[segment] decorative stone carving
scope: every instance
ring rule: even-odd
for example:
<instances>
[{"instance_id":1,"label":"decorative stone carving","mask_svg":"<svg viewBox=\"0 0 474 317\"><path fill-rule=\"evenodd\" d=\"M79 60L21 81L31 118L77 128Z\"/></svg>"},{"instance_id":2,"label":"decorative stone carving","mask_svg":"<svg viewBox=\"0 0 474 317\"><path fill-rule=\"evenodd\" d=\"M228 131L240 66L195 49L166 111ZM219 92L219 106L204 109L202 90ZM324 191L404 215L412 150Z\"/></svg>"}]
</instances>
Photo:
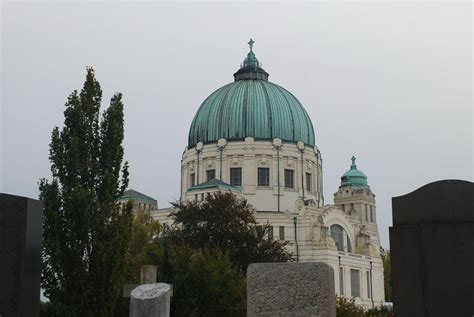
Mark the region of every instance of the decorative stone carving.
<instances>
[{"instance_id":1,"label":"decorative stone carving","mask_svg":"<svg viewBox=\"0 0 474 317\"><path fill-rule=\"evenodd\" d=\"M304 203L302 199L297 199L299 200L296 200L295 204L295 208L298 210L301 210L304 205Z\"/></svg>"},{"instance_id":2,"label":"decorative stone carving","mask_svg":"<svg viewBox=\"0 0 474 317\"><path fill-rule=\"evenodd\" d=\"M274 140L273 138L273 144L275 148L283 146L281 145L283 144L281 139L279 138L275 138Z\"/></svg>"},{"instance_id":3,"label":"decorative stone carving","mask_svg":"<svg viewBox=\"0 0 474 317\"><path fill-rule=\"evenodd\" d=\"M308 199L306 200L305 201L305 205L311 207L317 207L316 201L313 199Z\"/></svg>"},{"instance_id":4,"label":"decorative stone carving","mask_svg":"<svg viewBox=\"0 0 474 317\"><path fill-rule=\"evenodd\" d=\"M217 143L217 147L219 148L223 148L225 147L227 143L226 139L222 138L218 140Z\"/></svg>"},{"instance_id":5,"label":"decorative stone carving","mask_svg":"<svg viewBox=\"0 0 474 317\"><path fill-rule=\"evenodd\" d=\"M367 226L363 225L359 228L359 232L356 237L356 252L361 254L368 255L372 255L371 249L371 245L370 236L366 231L366 227Z\"/></svg>"},{"instance_id":6,"label":"decorative stone carving","mask_svg":"<svg viewBox=\"0 0 474 317\"><path fill-rule=\"evenodd\" d=\"M320 248L324 248L337 249L334 241L330 235L329 231L329 227L325 225L323 215L318 215L315 220L313 216L311 235L312 240L315 247Z\"/></svg>"}]
</instances>

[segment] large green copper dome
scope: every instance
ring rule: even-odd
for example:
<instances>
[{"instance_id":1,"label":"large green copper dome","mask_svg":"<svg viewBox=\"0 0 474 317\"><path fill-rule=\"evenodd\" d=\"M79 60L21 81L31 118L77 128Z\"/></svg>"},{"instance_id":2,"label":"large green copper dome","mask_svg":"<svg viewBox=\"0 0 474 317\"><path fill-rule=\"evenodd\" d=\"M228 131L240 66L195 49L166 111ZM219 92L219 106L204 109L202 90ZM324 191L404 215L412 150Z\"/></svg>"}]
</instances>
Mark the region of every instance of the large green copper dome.
<instances>
[{"instance_id":1,"label":"large green copper dome","mask_svg":"<svg viewBox=\"0 0 474 317\"><path fill-rule=\"evenodd\" d=\"M342 177L341 178L341 184L340 188L346 187L361 188L369 188L369 186L367 182L367 176L361 171L357 169L357 165L355 163L356 158L354 156L351 158L352 162L351 169L344 173Z\"/></svg>"},{"instance_id":2,"label":"large green copper dome","mask_svg":"<svg viewBox=\"0 0 474 317\"><path fill-rule=\"evenodd\" d=\"M315 146L314 130L310 118L301 104L291 93L282 87L268 81L268 73L263 70L252 49L254 41L250 40L250 50L240 69L234 75L235 81L216 90L202 103L194 118L189 132L188 147L192 148L199 142L208 143L215 142L222 137L229 141L236 140L242 140L248 137L253 137L257 140L271 140L275 138L280 138L285 141L292 142L303 141L306 145Z\"/></svg>"}]
</instances>

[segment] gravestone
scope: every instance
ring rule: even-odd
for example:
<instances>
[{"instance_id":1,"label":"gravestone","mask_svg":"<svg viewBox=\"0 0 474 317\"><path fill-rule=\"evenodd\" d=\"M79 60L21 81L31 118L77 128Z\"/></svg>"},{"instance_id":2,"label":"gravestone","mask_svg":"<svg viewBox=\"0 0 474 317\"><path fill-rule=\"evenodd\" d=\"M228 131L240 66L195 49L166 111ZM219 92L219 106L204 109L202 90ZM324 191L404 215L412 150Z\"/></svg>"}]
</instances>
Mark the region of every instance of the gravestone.
<instances>
[{"instance_id":1,"label":"gravestone","mask_svg":"<svg viewBox=\"0 0 474 317\"><path fill-rule=\"evenodd\" d=\"M131 292L130 311L130 317L169 317L170 313L170 302L172 294L172 287L170 284L160 283L154 283L152 284L146 284L138 286Z\"/></svg>"},{"instance_id":2,"label":"gravestone","mask_svg":"<svg viewBox=\"0 0 474 317\"><path fill-rule=\"evenodd\" d=\"M40 201L23 197L0 193L0 316L39 316L41 264L42 234L42 205Z\"/></svg>"},{"instance_id":3,"label":"gravestone","mask_svg":"<svg viewBox=\"0 0 474 317\"><path fill-rule=\"evenodd\" d=\"M392 198L393 225L390 229L390 240L392 275L392 297L394 304L394 312L396 316L444 317L449 316L474 316L474 183L460 180L446 180L428 184L407 195Z\"/></svg>"},{"instance_id":4,"label":"gravestone","mask_svg":"<svg viewBox=\"0 0 474 317\"><path fill-rule=\"evenodd\" d=\"M249 266L247 272L247 317L282 316L289 317L293 316L332 317L336 317L335 300L334 271L331 266L324 263L307 262L303 263L256 263Z\"/></svg>"},{"instance_id":5,"label":"gravestone","mask_svg":"<svg viewBox=\"0 0 474 317\"><path fill-rule=\"evenodd\" d=\"M157 279L157 266L153 265L143 265L141 266L140 277L140 284L125 284L123 287L123 297L130 297L131 291L137 287L138 286L144 284L149 284L156 283Z\"/></svg>"},{"instance_id":6,"label":"gravestone","mask_svg":"<svg viewBox=\"0 0 474 317\"><path fill-rule=\"evenodd\" d=\"M141 278L140 283L143 284L149 284L156 283L157 279L157 266L155 265L142 265L141 268Z\"/></svg>"}]
</instances>

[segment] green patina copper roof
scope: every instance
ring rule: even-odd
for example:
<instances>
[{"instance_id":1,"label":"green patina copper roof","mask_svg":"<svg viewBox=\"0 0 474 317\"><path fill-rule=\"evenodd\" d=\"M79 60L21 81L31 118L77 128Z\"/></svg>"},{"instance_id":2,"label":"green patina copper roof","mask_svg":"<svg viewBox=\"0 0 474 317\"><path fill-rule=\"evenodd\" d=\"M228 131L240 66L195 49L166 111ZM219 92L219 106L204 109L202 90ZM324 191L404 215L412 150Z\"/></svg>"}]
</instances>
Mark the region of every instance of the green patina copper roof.
<instances>
[{"instance_id":1,"label":"green patina copper roof","mask_svg":"<svg viewBox=\"0 0 474 317\"><path fill-rule=\"evenodd\" d=\"M133 200L139 202L147 203L153 205L157 206L157 200L151 197L139 192L132 189L128 189L130 190L126 190L120 200Z\"/></svg>"},{"instance_id":2,"label":"green patina copper roof","mask_svg":"<svg viewBox=\"0 0 474 317\"><path fill-rule=\"evenodd\" d=\"M192 148L199 142L208 143L215 142L222 137L228 140L242 140L248 137L269 140L276 138L280 138L285 141L292 142L303 141L306 145L315 146L315 138L313 126L307 113L297 98L284 88L268 81L268 74L261 66L253 51L253 43L252 39L249 43L250 51L239 69L234 75L235 81L216 90L202 103L195 116L191 125L188 141L188 147Z\"/></svg>"},{"instance_id":3,"label":"green patina copper roof","mask_svg":"<svg viewBox=\"0 0 474 317\"><path fill-rule=\"evenodd\" d=\"M340 188L347 187L368 188L369 188L367 181L367 176L361 171L357 169L357 165L355 163L356 158L354 156L350 159L352 160L352 164L350 170L347 171L341 178L341 184Z\"/></svg>"},{"instance_id":4,"label":"green patina copper roof","mask_svg":"<svg viewBox=\"0 0 474 317\"><path fill-rule=\"evenodd\" d=\"M192 186L188 191L188 192L192 191L196 191L205 190L213 188L226 191L229 190L233 192L241 192L241 189L237 187L231 185L220 180L216 179L211 179L209 181Z\"/></svg>"}]
</instances>

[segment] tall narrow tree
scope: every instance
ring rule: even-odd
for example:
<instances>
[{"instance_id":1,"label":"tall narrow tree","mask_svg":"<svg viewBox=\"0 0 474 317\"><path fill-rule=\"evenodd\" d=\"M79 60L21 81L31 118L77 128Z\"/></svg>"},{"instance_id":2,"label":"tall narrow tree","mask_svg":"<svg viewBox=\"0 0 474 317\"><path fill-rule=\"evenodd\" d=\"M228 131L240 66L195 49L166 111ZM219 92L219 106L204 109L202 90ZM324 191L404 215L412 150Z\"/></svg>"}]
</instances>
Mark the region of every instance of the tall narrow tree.
<instances>
[{"instance_id":1,"label":"tall narrow tree","mask_svg":"<svg viewBox=\"0 0 474 317\"><path fill-rule=\"evenodd\" d=\"M88 68L85 83L80 93L74 91L69 97L66 103L64 126L61 130L57 127L53 128L49 157L51 162L52 180L42 179L40 183L40 199L44 202L42 286L53 305L62 309L61 315L70 316L109 316L113 314L115 304L121 288L125 257L131 230L131 203L121 209L117 202L128 185L128 163L122 163L123 153L124 122L122 97L120 93L114 95L107 110L100 116L100 110L102 91L92 68Z\"/></svg>"}]
</instances>

